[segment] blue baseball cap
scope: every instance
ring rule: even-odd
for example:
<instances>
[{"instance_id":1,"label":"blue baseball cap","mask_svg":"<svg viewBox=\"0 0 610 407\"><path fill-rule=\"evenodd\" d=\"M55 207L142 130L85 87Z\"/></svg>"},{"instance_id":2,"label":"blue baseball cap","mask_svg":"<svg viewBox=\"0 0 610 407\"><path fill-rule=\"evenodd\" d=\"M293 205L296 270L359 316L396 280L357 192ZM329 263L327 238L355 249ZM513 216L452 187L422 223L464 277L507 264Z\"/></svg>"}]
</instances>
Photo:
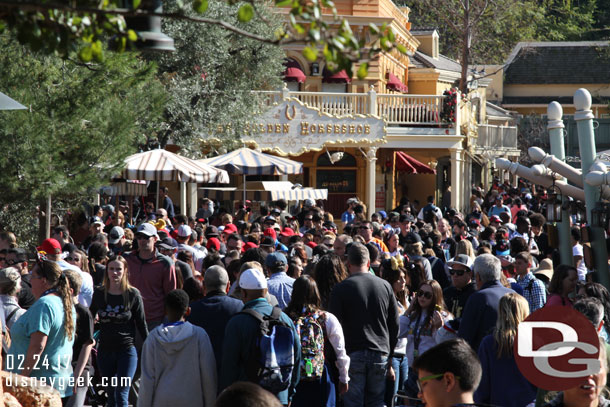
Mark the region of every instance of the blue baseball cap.
<instances>
[{"instance_id":1,"label":"blue baseball cap","mask_svg":"<svg viewBox=\"0 0 610 407\"><path fill-rule=\"evenodd\" d=\"M286 257L283 253L279 252L275 252L268 254L265 260L265 262L266 266L271 267L282 265L286 265L287 261Z\"/></svg>"}]
</instances>

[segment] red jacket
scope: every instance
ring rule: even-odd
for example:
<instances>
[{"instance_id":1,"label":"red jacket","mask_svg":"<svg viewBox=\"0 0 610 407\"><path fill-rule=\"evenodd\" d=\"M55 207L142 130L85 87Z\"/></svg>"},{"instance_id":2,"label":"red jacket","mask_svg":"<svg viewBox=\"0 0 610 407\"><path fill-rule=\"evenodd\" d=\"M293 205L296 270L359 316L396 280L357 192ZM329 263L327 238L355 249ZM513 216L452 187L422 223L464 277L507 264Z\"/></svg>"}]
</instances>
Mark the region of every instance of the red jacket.
<instances>
[{"instance_id":1,"label":"red jacket","mask_svg":"<svg viewBox=\"0 0 610 407\"><path fill-rule=\"evenodd\" d=\"M163 255L156 251L152 259L148 260L143 260L138 257L138 253L135 251L125 257L128 263L129 279L130 284L135 287L140 291L143 301L145 314L147 322L162 321L164 317L164 299L167 293L177 288L175 269L173 262L169 257Z\"/></svg>"}]
</instances>

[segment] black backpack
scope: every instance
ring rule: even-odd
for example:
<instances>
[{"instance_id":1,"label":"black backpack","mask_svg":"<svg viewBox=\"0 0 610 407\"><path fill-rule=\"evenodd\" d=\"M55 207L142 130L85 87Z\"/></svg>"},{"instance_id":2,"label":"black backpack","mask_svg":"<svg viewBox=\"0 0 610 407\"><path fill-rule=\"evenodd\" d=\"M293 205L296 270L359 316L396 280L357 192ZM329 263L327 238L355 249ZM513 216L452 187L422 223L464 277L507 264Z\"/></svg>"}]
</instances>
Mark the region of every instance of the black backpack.
<instances>
[{"instance_id":1,"label":"black backpack","mask_svg":"<svg viewBox=\"0 0 610 407\"><path fill-rule=\"evenodd\" d=\"M271 316L264 315L252 309L243 309L240 313L249 315L258 321L260 329L251 349L246 366L246 373L248 380L258 384L265 389L276 395L290 386L293 371L295 364L294 345L296 338L290 325L280 319L282 313L280 308L274 307Z\"/></svg>"},{"instance_id":2,"label":"black backpack","mask_svg":"<svg viewBox=\"0 0 610 407\"><path fill-rule=\"evenodd\" d=\"M436 217L436 207L434 204L430 203L424 207L423 212L423 219L425 223L433 223L433 222Z\"/></svg>"}]
</instances>

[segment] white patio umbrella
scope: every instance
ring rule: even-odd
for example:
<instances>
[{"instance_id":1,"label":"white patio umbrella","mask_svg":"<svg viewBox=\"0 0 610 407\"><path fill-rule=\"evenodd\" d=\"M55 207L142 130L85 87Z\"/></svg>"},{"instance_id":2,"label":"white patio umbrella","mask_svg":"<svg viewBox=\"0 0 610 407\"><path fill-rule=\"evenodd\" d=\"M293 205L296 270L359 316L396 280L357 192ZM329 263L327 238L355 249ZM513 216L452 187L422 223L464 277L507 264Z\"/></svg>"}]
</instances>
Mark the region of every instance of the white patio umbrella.
<instances>
[{"instance_id":1,"label":"white patio umbrella","mask_svg":"<svg viewBox=\"0 0 610 407\"><path fill-rule=\"evenodd\" d=\"M242 174L244 187L243 196L243 201L245 204L246 196L246 175L278 175L299 174L303 172L303 164L299 162L263 153L247 148L241 148L217 157L200 160L197 162L202 163L226 170L229 174Z\"/></svg>"},{"instance_id":2,"label":"white patio umbrella","mask_svg":"<svg viewBox=\"0 0 610 407\"><path fill-rule=\"evenodd\" d=\"M27 109L27 107L16 101L5 94L1 92L0 93L0 110L22 110Z\"/></svg>"},{"instance_id":3,"label":"white patio umbrella","mask_svg":"<svg viewBox=\"0 0 610 407\"><path fill-rule=\"evenodd\" d=\"M177 181L187 183L221 183L225 184L230 182L227 171L178 155L166 150L158 149L135 154L130 156L125 159L125 167L122 172L122 177L126 179L137 180L162 181ZM159 181L157 182L157 208L158 204Z\"/></svg>"}]
</instances>

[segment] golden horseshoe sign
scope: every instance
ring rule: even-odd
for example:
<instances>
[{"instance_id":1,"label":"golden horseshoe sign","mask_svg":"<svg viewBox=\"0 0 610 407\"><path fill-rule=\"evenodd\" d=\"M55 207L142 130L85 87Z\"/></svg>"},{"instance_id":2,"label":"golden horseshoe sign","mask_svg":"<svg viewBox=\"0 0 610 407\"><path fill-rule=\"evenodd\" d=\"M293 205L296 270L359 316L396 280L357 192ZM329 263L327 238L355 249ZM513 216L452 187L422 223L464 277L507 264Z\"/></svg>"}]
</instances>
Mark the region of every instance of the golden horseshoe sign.
<instances>
[{"instance_id":1,"label":"golden horseshoe sign","mask_svg":"<svg viewBox=\"0 0 610 407\"><path fill-rule=\"evenodd\" d=\"M296 114L296 107L293 103L293 105L286 105L285 112L285 116L287 120L291 120L295 118ZM291 113L290 111L291 108Z\"/></svg>"}]
</instances>

